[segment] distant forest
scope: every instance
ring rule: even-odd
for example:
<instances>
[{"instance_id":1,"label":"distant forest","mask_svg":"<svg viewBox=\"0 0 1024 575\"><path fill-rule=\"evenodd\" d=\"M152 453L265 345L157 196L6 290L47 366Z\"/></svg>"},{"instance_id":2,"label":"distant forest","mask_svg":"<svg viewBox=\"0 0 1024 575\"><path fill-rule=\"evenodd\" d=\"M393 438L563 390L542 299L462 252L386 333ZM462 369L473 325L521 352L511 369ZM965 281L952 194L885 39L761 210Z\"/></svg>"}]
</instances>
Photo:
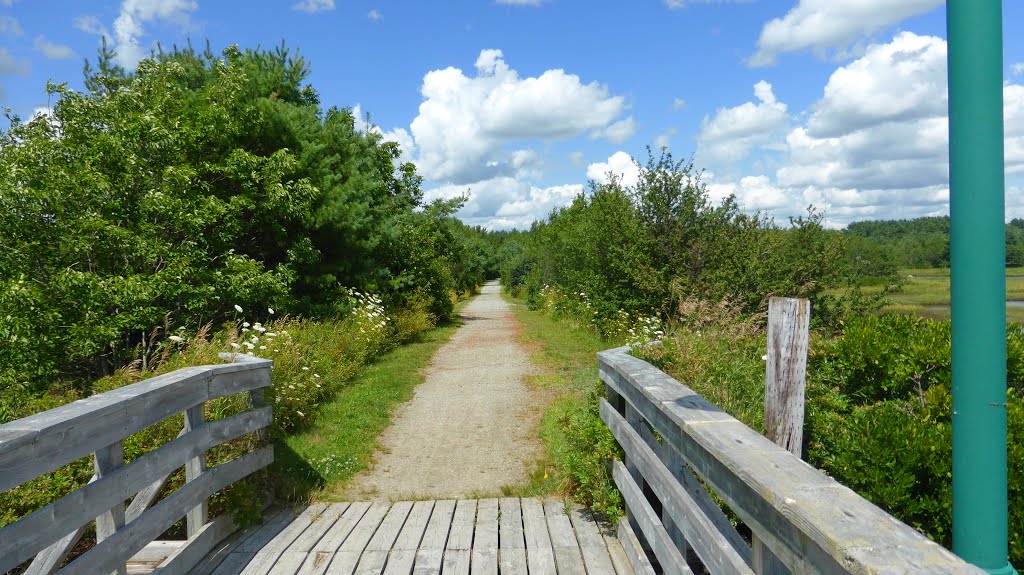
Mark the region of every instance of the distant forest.
<instances>
[{"instance_id":1,"label":"distant forest","mask_svg":"<svg viewBox=\"0 0 1024 575\"><path fill-rule=\"evenodd\" d=\"M885 220L853 222L846 229L848 253L859 254L872 261L887 260L897 268L940 268L949 266L949 254L950 220L948 216L938 217L924 217L911 220ZM1017 218L1010 221L1005 228L1007 267L1024 266L1024 219Z\"/></svg>"}]
</instances>

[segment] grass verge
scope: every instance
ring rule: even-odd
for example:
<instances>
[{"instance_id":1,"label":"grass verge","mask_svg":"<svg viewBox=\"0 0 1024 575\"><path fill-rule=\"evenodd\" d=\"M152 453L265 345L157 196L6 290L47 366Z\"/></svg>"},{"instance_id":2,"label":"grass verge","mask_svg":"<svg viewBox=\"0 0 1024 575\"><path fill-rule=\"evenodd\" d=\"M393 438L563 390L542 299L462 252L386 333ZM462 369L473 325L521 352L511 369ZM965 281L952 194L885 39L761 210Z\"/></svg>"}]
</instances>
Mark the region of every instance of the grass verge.
<instances>
[{"instance_id":1,"label":"grass verge","mask_svg":"<svg viewBox=\"0 0 1024 575\"><path fill-rule=\"evenodd\" d=\"M569 496L603 514L613 517L621 515L621 499L607 471L608 458L617 455L617 448L610 434L598 417L595 391L598 385L596 352L613 346L603 341L591 331L556 319L542 312L528 309L522 300L514 298L503 292L521 326L520 342L526 347L533 361L542 370L528 378L527 384L535 390L548 394L550 401L542 416L539 431L545 452L526 484L507 490L507 495L524 497L556 494Z\"/></svg>"}]
</instances>

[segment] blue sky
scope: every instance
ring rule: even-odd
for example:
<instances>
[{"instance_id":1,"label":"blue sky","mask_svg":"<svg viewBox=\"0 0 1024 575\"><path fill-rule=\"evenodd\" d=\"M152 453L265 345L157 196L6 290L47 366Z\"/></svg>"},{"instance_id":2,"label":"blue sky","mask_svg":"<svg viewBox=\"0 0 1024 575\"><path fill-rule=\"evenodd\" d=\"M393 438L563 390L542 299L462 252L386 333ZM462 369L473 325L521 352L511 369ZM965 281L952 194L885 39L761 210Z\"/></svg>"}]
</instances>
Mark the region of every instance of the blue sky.
<instances>
[{"instance_id":1,"label":"blue sky","mask_svg":"<svg viewBox=\"0 0 1024 575\"><path fill-rule=\"evenodd\" d=\"M311 81L326 105L350 106L370 116L373 127L399 143L427 180L428 198L469 194L462 219L493 228L523 227L573 198L591 178L602 182L609 171L635 179L628 157L646 158L645 146L667 146L678 157L694 157L714 198L734 193L746 210L764 210L783 221L812 204L825 209L831 226L861 219L912 217L948 213L948 189L945 81L945 3L940 0L639 0L631 2L550 0L491 0L436 2L320 0L128 0L112 1L0 0L0 104L27 118L50 105L45 89L47 80L81 86L82 58L92 58L104 34L130 67L159 41L164 46L209 40L216 52L228 45L273 47L283 40L306 56L312 67ZM1009 32L1005 37L1007 216L1024 218L1024 41ZM1004 26L1024 21L1024 4L1004 1Z\"/></svg>"}]
</instances>

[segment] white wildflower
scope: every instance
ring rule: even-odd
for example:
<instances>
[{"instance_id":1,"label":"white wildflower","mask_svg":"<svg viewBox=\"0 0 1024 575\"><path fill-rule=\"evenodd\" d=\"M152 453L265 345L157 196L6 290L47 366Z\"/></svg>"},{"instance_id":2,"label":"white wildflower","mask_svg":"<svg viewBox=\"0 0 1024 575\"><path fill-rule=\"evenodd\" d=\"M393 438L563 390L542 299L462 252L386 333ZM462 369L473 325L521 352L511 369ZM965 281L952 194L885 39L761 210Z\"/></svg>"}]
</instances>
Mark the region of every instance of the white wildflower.
<instances>
[{"instance_id":1,"label":"white wildflower","mask_svg":"<svg viewBox=\"0 0 1024 575\"><path fill-rule=\"evenodd\" d=\"M320 376L319 375L314 373L313 376L315 378L320 378Z\"/></svg>"},{"instance_id":2,"label":"white wildflower","mask_svg":"<svg viewBox=\"0 0 1024 575\"><path fill-rule=\"evenodd\" d=\"M243 327L246 328L250 327L251 324L248 322L243 322Z\"/></svg>"},{"instance_id":3,"label":"white wildflower","mask_svg":"<svg viewBox=\"0 0 1024 575\"><path fill-rule=\"evenodd\" d=\"M304 366L300 369L302 369L302 371L308 371L311 369L308 367Z\"/></svg>"},{"instance_id":4,"label":"white wildflower","mask_svg":"<svg viewBox=\"0 0 1024 575\"><path fill-rule=\"evenodd\" d=\"M258 349L262 350L266 350L268 346L262 345L258 347L260 348Z\"/></svg>"},{"instance_id":5,"label":"white wildflower","mask_svg":"<svg viewBox=\"0 0 1024 575\"><path fill-rule=\"evenodd\" d=\"M268 312L270 315L274 315L275 313L274 309L268 307Z\"/></svg>"},{"instance_id":6,"label":"white wildflower","mask_svg":"<svg viewBox=\"0 0 1024 575\"><path fill-rule=\"evenodd\" d=\"M306 415L302 412L297 410L296 412L300 417L304 417Z\"/></svg>"},{"instance_id":7,"label":"white wildflower","mask_svg":"<svg viewBox=\"0 0 1024 575\"><path fill-rule=\"evenodd\" d=\"M766 353L765 355L762 355L761 358L763 361L767 361L768 357Z\"/></svg>"},{"instance_id":8,"label":"white wildflower","mask_svg":"<svg viewBox=\"0 0 1024 575\"><path fill-rule=\"evenodd\" d=\"M241 348L240 344L236 343L237 342L233 342L230 344L232 348L237 349Z\"/></svg>"},{"instance_id":9,"label":"white wildflower","mask_svg":"<svg viewBox=\"0 0 1024 575\"><path fill-rule=\"evenodd\" d=\"M168 339L174 342L182 342L183 340L184 339L176 335L172 335L168 337Z\"/></svg>"},{"instance_id":10,"label":"white wildflower","mask_svg":"<svg viewBox=\"0 0 1024 575\"><path fill-rule=\"evenodd\" d=\"M236 304L234 306L237 312L241 313L243 312L243 308L240 306Z\"/></svg>"}]
</instances>

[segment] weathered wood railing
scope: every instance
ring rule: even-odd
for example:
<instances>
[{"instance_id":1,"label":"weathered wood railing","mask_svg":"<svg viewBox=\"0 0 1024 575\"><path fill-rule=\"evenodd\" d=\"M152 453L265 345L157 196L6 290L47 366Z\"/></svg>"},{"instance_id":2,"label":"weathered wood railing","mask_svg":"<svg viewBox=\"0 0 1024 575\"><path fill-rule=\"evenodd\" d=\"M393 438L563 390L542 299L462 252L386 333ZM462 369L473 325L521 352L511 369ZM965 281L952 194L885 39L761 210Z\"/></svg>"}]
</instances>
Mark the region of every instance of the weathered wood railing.
<instances>
[{"instance_id":1,"label":"weathered wood railing","mask_svg":"<svg viewBox=\"0 0 1024 575\"><path fill-rule=\"evenodd\" d=\"M272 446L266 445L207 470L205 453L213 447L267 427L272 421L272 408L263 401L265 388L271 385L270 360L235 355L235 363L185 368L82 400L0 426L0 492L7 491L79 459L93 455L95 473L89 484L5 527L0 530L0 574L33 559L26 575L61 573L125 573L127 561L180 519L186 517L188 540L180 545L172 544L173 551L157 571L163 575L186 572L215 545L236 529L229 513L208 521L207 500L216 492L273 462ZM125 438L180 413L184 413L184 428L177 438L125 465L122 443ZM204 402L240 393L249 393L251 409L216 421L204 421ZM61 569L62 564L91 521L96 521L97 544ZM169 477L184 466L187 482L178 490L155 502Z\"/></svg>"},{"instance_id":2,"label":"weathered wood railing","mask_svg":"<svg viewBox=\"0 0 1024 575\"><path fill-rule=\"evenodd\" d=\"M740 536L700 482L704 481L791 573L874 573L984 574L975 568L727 414L659 369L629 354L627 347L599 352L600 376L606 386L607 400L601 399L601 415L625 453L625 462L613 462L613 477L625 500L628 520L620 522L623 539L642 538L666 574L691 574L686 551L691 550L710 574L779 572L761 567L773 563L754 556L750 545ZM646 559L632 552L627 540L623 541L638 573L644 572Z\"/></svg>"}]
</instances>

